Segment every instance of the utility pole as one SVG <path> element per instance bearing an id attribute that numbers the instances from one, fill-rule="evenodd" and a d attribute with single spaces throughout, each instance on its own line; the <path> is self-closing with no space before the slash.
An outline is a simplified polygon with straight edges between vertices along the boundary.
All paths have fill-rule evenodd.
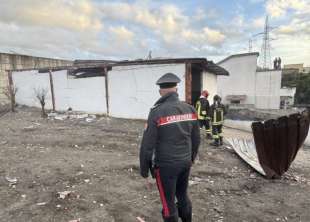
<path id="1" fill-rule="evenodd" d="M 270 48 L 270 32 L 271 28 L 269 25 L 268 19 L 268 15 L 267 14 L 265 21 L 263 36 L 263 40 L 261 49 L 261 53 L 259 63 L 260 66 L 265 70 L 271 67 L 271 63 Z"/>

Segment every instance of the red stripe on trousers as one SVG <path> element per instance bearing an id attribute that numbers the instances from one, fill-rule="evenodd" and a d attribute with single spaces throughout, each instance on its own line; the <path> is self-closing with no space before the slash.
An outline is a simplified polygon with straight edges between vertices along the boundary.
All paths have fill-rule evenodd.
<path id="1" fill-rule="evenodd" d="M 167 203 L 166 198 L 164 192 L 164 191 L 161 180 L 160 175 L 159 169 L 157 169 L 155 170 L 156 180 L 157 184 L 160 195 L 160 196 L 162 203 L 163 207 L 163 211 L 164 217 L 169 217 L 170 215 L 169 209 Z"/>

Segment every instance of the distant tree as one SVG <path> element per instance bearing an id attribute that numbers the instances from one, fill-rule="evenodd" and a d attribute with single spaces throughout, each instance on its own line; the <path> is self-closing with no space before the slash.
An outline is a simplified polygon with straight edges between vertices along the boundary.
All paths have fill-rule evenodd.
<path id="1" fill-rule="evenodd" d="M 40 102 L 41 108 L 42 113 L 41 111 L 41 113 L 43 118 L 47 117 L 47 115 L 45 109 L 46 100 L 48 92 L 48 89 L 44 88 L 36 88 L 35 90 L 34 88 L 35 98 Z"/>
<path id="2" fill-rule="evenodd" d="M 295 100 L 295 104 L 310 104 L 310 72 L 309 74 L 305 74 L 301 75 L 299 79 L 297 80 L 296 85 L 296 91 Z"/>
<path id="3" fill-rule="evenodd" d="M 18 89 L 14 84 L 11 88 L 8 84 L 7 86 L 2 89 L 3 93 L 8 99 L 9 100 L 10 100 L 12 104 L 11 105 L 11 111 L 14 112 L 15 110 L 16 104 L 15 97 L 17 93 Z"/>

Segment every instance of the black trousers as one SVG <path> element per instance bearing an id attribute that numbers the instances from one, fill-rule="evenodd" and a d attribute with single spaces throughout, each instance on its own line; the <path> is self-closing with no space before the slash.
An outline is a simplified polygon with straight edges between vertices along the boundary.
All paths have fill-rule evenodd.
<path id="1" fill-rule="evenodd" d="M 192 205 L 187 193 L 188 183 L 190 172 L 190 163 L 188 166 L 176 167 L 178 166 L 160 167 L 155 168 L 155 176 L 163 208 L 162 213 L 164 221 L 176 221 L 179 216 L 182 220 L 182 221 L 189 222 L 191 221 L 192 209 Z M 178 202 L 176 206 L 175 200 L 175 196 Z"/>
<path id="2" fill-rule="evenodd" d="M 199 125 L 201 129 L 205 128 L 207 134 L 211 134 L 211 123 L 210 119 L 205 119 L 203 120 L 199 120 Z"/>
<path id="3" fill-rule="evenodd" d="M 222 134 L 222 125 L 212 125 L 212 131 L 213 139 L 218 140 L 222 138 L 223 137 Z"/>

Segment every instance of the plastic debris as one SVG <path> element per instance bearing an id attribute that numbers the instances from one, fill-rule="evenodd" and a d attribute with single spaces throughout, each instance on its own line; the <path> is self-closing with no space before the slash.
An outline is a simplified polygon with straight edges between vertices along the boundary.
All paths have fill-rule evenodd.
<path id="1" fill-rule="evenodd" d="M 65 199 L 65 198 L 70 196 L 71 193 L 73 193 L 73 191 L 62 191 L 64 192 L 59 192 L 57 193 L 60 199 Z"/>
<path id="2" fill-rule="evenodd" d="M 17 178 L 15 178 L 5 177 L 5 179 L 11 184 L 9 185 L 13 185 L 17 184 L 17 180 L 18 182 Z"/>
<path id="3" fill-rule="evenodd" d="M 81 219 L 79 218 L 77 219 L 68 221 L 71 222 L 81 222 Z"/>
<path id="4" fill-rule="evenodd" d="M 41 202 L 36 204 L 38 206 L 43 206 L 47 204 L 46 202 Z"/>
<path id="5" fill-rule="evenodd" d="M 144 219 L 140 217 L 136 217 L 137 221 L 141 222 L 145 222 L 145 220 Z"/>

